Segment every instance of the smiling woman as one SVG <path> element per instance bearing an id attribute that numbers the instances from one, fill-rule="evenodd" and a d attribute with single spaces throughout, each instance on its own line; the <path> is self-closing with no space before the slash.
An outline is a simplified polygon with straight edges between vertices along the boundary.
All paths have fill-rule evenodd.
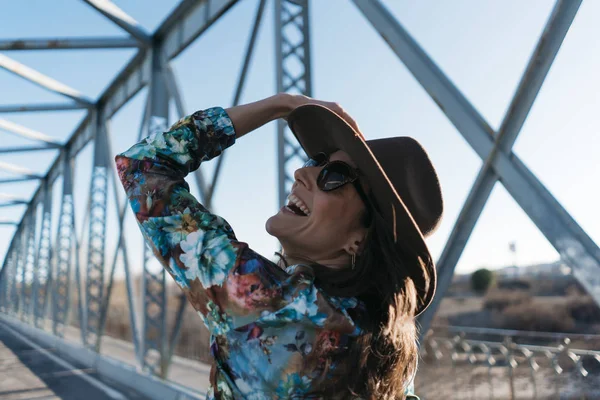
<path id="1" fill-rule="evenodd" d="M 435 292 L 435 271 L 423 235 L 431 234 L 441 219 L 442 199 L 435 171 L 422 147 L 411 138 L 394 138 L 365 142 L 355 122 L 337 105 L 300 96 L 281 94 L 260 101 L 224 110 L 218 107 L 197 112 L 177 122 L 170 130 L 147 138 L 116 157 L 118 172 L 144 237 L 165 269 L 172 275 L 211 332 L 211 351 L 214 358 L 208 399 L 381 399 L 416 398 L 411 391 L 417 360 L 415 316 L 426 308 Z M 266 230 L 280 240 L 283 250 L 281 267 L 251 250 L 246 243 L 239 241 L 227 221 L 209 212 L 190 193 L 184 177 L 205 161 L 218 156 L 239 137 L 276 118 L 285 118 L 311 159 L 296 174 L 288 204 L 266 222 Z"/>

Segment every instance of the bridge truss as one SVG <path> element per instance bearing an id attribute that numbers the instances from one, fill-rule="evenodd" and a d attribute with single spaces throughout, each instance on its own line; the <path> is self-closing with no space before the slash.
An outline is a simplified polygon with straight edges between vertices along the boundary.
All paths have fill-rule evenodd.
<path id="1" fill-rule="evenodd" d="M 127 38 L 45 38 L 26 40 L 0 40 L 0 67 L 20 77 L 66 98 L 66 102 L 49 104 L 18 104 L 0 107 L 0 113 L 35 112 L 57 112 L 63 110 L 87 110 L 86 116 L 65 143 L 0 118 L 0 129 L 38 141 L 36 146 L 0 148 L 0 153 L 26 153 L 53 148 L 59 154 L 43 177 L 24 168 L 0 161 L 0 169 L 20 173 L 19 178 L 0 181 L 6 183 L 35 180 L 40 184 L 30 200 L 0 194 L 4 206 L 27 205 L 21 221 L 2 221 L 17 226 L 0 270 L 0 311 L 62 337 L 73 313 L 71 295 L 75 290 L 82 345 L 100 352 L 118 259 L 123 259 L 132 337 L 140 367 L 151 373 L 165 377 L 181 329 L 186 303 L 182 296 L 175 310 L 173 330 L 167 331 L 168 314 L 165 273 L 153 259 L 147 248 L 143 252 L 142 298 L 135 299 L 132 274 L 129 264 L 123 223 L 128 204 L 121 204 L 112 160 L 110 119 L 143 88 L 149 88 L 139 138 L 169 126 L 169 106 L 173 102 L 179 115 L 187 114 L 171 63 L 174 59 L 241 0 L 182 0 L 154 33 L 147 32 L 132 18 L 108 0 L 82 0 L 129 34 Z M 494 130 L 379 0 L 351 0 L 432 98 L 482 160 L 483 164 L 438 262 L 439 285 L 436 300 L 420 320 L 425 332 L 450 283 L 456 265 L 496 182 L 501 183 L 573 270 L 575 276 L 600 305 L 600 249 L 511 149 L 514 144 L 582 0 L 557 0 L 500 128 Z M 135 48 L 137 52 L 97 100 L 92 100 L 72 89 L 10 58 L 5 54 L 20 50 Z M 276 88 L 280 91 L 312 95 L 309 0 L 271 0 L 275 17 Z M 94 149 L 86 215 L 87 240 L 76 233 L 73 181 L 73 160 L 90 142 Z M 277 125 L 278 139 L 279 203 L 283 204 L 292 182 L 292 164 L 305 156 L 282 120 Z M 267 0 L 259 0 L 232 104 L 239 104 Z M 201 201 L 210 209 L 225 154 L 219 158 L 211 178 L 201 168 L 193 174 L 199 188 Z M 118 239 L 114 253 L 106 254 L 108 189 L 113 188 L 117 205 Z M 52 209 L 52 185 L 59 177 L 62 181 L 60 208 Z M 56 237 L 52 237 L 52 214 L 59 214 Z M 135 302 L 140 302 L 143 318 L 136 318 Z"/>

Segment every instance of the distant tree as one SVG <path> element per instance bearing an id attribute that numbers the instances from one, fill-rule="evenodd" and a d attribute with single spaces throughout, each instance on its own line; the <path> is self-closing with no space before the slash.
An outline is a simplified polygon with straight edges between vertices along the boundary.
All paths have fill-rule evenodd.
<path id="1" fill-rule="evenodd" d="M 494 280 L 494 273 L 486 268 L 482 268 L 475 271 L 471 276 L 471 286 L 474 292 L 480 294 L 484 294 L 489 288 L 492 284 Z"/>

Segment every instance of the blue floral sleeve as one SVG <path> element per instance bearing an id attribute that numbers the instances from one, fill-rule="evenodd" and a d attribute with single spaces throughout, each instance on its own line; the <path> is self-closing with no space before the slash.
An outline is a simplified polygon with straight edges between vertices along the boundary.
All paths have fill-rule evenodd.
<path id="1" fill-rule="evenodd" d="M 158 260 L 180 287 L 211 333 L 211 353 L 215 361 L 210 378 L 211 386 L 207 399 L 261 399 L 308 398 L 305 394 L 322 391 L 333 383 L 330 372 L 341 378 L 352 364 L 340 362 L 350 344 L 363 331 L 354 319 L 364 313 L 363 306 L 354 298 L 335 298 L 321 293 L 314 284 L 312 268 L 302 265 L 294 265 L 284 270 L 250 249 L 246 243 L 239 241 L 228 223 L 202 206 L 192 195 L 185 180 L 186 175 L 200 166 L 201 162 L 214 158 L 235 142 L 234 127 L 225 110 L 217 107 L 197 112 L 179 121 L 166 132 L 148 137 L 115 158 L 119 176 L 142 233 Z"/>
<path id="2" fill-rule="evenodd" d="M 285 273 L 274 264 L 255 253 L 244 243 L 237 240 L 231 227 L 224 219 L 211 213 L 196 200 L 184 179 L 188 173 L 198 168 L 201 162 L 215 158 L 236 141 L 234 127 L 224 108 L 216 107 L 195 113 L 180 120 L 166 132 L 147 137 L 115 158 L 120 178 L 143 235 L 157 258 L 182 289 L 194 307 L 204 318 L 205 323 L 212 333 L 220 334 L 234 327 L 243 325 L 256 319 L 262 311 L 278 309 L 282 306 L 280 283 L 286 278 Z"/>

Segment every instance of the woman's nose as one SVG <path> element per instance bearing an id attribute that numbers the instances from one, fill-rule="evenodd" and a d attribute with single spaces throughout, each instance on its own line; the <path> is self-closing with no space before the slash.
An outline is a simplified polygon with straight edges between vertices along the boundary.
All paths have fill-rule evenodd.
<path id="1" fill-rule="evenodd" d="M 312 190 L 311 189 L 316 180 L 316 174 L 312 171 L 308 170 L 315 170 L 318 168 L 312 168 L 308 167 L 306 168 L 300 168 L 294 171 L 294 177 L 295 181 L 293 185 L 293 188 L 299 183 L 303 184 L 308 190 Z"/>

